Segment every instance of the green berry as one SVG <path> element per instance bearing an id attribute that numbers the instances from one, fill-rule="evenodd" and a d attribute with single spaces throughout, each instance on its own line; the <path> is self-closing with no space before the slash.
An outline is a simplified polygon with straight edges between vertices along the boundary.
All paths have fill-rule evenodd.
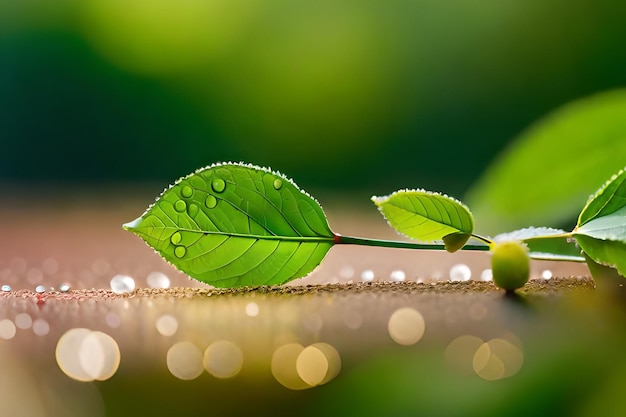
<path id="1" fill-rule="evenodd" d="M 530 270 L 530 262 L 527 247 L 521 243 L 516 241 L 506 241 L 508 242 L 495 243 L 492 249 L 492 269 L 493 281 L 495 285 L 503 289 L 510 291 L 520 288 L 525 285 L 529 278 Z"/>

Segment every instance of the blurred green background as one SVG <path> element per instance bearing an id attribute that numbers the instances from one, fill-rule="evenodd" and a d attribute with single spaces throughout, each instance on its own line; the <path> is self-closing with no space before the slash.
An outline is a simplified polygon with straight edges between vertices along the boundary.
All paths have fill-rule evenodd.
<path id="1" fill-rule="evenodd" d="M 460 197 L 506 145 L 535 120 L 568 101 L 626 84 L 626 3 L 607 0 L 593 2 L 541 1 L 320 1 L 20 0 L 0 1 L 0 181 L 79 182 L 83 183 L 148 180 L 169 182 L 200 167 L 221 160 L 247 161 L 284 171 L 305 188 L 333 188 L 366 197 L 404 187 L 421 187 L 444 191 Z"/>

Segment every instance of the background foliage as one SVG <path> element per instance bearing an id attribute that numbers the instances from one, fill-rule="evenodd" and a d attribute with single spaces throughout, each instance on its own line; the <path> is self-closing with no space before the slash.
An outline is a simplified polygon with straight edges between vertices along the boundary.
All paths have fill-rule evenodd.
<path id="1" fill-rule="evenodd" d="M 307 189 L 329 187 L 356 192 L 364 198 L 404 187 L 424 187 L 460 197 L 513 137 L 543 115 L 569 101 L 626 84 L 625 24 L 626 4 L 609 0 L 587 3 L 529 1 L 523 2 L 477 1 L 345 1 L 285 1 L 50 0 L 0 2 L 0 179 L 56 182 L 138 180 L 169 181 L 217 160 L 243 160 L 285 171 Z M 613 173 L 624 165 L 623 161 L 606 161 Z"/>

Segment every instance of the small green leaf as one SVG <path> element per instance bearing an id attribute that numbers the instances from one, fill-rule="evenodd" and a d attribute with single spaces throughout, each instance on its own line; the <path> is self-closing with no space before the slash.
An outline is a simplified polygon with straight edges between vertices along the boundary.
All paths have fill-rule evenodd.
<path id="1" fill-rule="evenodd" d="M 461 238 L 469 239 L 474 227 L 474 220 L 468 208 L 457 200 L 447 196 L 422 190 L 402 190 L 385 197 L 372 197 L 372 200 L 377 206 L 390 225 L 398 231 L 408 237 L 425 242 L 438 241 L 449 235 L 462 234 Z M 454 244 L 450 248 L 459 247 L 460 239 L 456 235 Z"/>
<path id="2" fill-rule="evenodd" d="M 605 183 L 589 200 L 581 212 L 578 219 L 577 228 L 579 228 L 591 221 L 618 212 L 626 207 L 626 170 L 620 170 L 617 174 L 613 175 L 610 180 Z"/>
<path id="3" fill-rule="evenodd" d="M 591 197 L 579 216 L 578 224 L 572 233 L 585 253 L 598 264 L 615 268 L 622 276 L 626 276 L 626 171 L 621 170 L 606 183 Z"/>
<path id="4" fill-rule="evenodd" d="M 529 250 L 529 255 L 532 259 L 547 260 L 563 260 L 579 262 L 584 262 L 585 260 L 581 253 L 580 249 L 575 243 L 570 233 L 563 230 L 544 227 L 531 227 L 497 235 L 493 238 L 494 242 L 515 241 L 520 241 L 525 243 Z"/>
<path id="5" fill-rule="evenodd" d="M 456 232 L 458 233 L 452 233 L 447 235 L 442 238 L 446 251 L 451 253 L 455 252 L 463 247 L 467 242 L 471 236 L 471 234 L 462 233 Z"/>
<path id="6" fill-rule="evenodd" d="M 136 234 L 168 261 L 191 277 L 218 287 L 231 287 L 280 284 L 306 275 L 318 265 L 334 243 L 335 235 L 330 229 L 322 209 L 316 201 L 290 180 L 280 174 L 267 169 L 249 165 L 228 163 L 209 166 L 181 179 L 164 191 L 152 206 L 138 219 L 124 225 L 125 229 Z"/>

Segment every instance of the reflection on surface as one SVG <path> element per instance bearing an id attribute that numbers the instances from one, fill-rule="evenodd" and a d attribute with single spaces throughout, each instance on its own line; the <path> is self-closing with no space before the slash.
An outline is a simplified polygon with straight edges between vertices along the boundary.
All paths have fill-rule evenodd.
<path id="1" fill-rule="evenodd" d="M 505 338 L 494 338 L 485 342 L 481 338 L 470 335 L 460 336 L 449 343 L 445 350 L 445 358 L 447 366 L 455 372 L 467 375 L 474 373 L 483 379 L 491 381 L 510 377 L 515 375 L 521 370 L 524 360 L 524 355 L 518 338 L 510 334 Z"/>
<path id="2" fill-rule="evenodd" d="M 327 383 L 337 376 L 341 368 L 341 359 L 339 354 L 333 346 L 327 343 L 317 343 L 304 347 L 300 344 L 296 343 L 289 343 L 281 346 L 274 351 L 271 363 L 271 370 L 274 377 L 278 382 L 287 388 L 294 390 L 300 390 L 309 388 Z"/>
<path id="3" fill-rule="evenodd" d="M 509 377 L 514 375 L 521 369 L 523 362 L 523 351 L 508 340 L 497 338 L 484 343 L 477 349 L 473 359 L 473 363 L 474 369 L 479 376 L 486 380 L 495 380 Z"/>
<path id="4" fill-rule="evenodd" d="M 329 343 L 316 343 L 303 349 L 298 355 L 296 362 L 296 369 L 298 374 L 302 380 L 312 387 L 324 384 L 336 377 L 340 370 L 341 366 L 341 360 L 338 352 Z"/>
<path id="5" fill-rule="evenodd" d="M 11 339 L 15 336 L 16 332 L 16 327 L 14 323 L 9 319 L 4 319 L 0 320 L 0 337 L 7 340 Z"/>
<path id="6" fill-rule="evenodd" d="M 217 378 L 224 379 L 231 378 L 237 375 L 242 368 L 244 359 L 240 348 L 235 344 L 226 340 L 221 340 L 211 343 L 204 352 L 203 361 L 203 365 L 208 373 Z"/>
<path id="7" fill-rule="evenodd" d="M 191 380 L 200 376 L 204 369 L 202 363 L 203 357 L 202 353 L 198 347 L 192 343 L 187 341 L 175 343 L 168 351 L 167 354 L 167 366 L 172 375 L 183 380 Z"/>
<path id="8" fill-rule="evenodd" d="M 164 315 L 159 317 L 156 322 L 156 327 L 159 333 L 164 336 L 171 336 L 175 334 L 178 328 L 178 322 L 176 318 L 169 314 Z"/>
<path id="9" fill-rule="evenodd" d="M 425 331 L 425 324 L 424 319 L 420 312 L 410 307 L 406 307 L 396 310 L 391 316 L 388 323 L 388 331 L 391 338 L 397 343 L 401 345 L 411 345 L 417 343 L 422 337 Z"/>
<path id="10" fill-rule="evenodd" d="M 112 377 L 117 370 L 120 363 L 120 351 L 117 342 L 110 336 L 99 331 L 94 331 L 84 328 L 73 328 L 62 335 L 57 344 L 55 355 L 59 368 L 68 376 L 79 381 L 86 382 L 96 380 L 103 381 Z"/>

